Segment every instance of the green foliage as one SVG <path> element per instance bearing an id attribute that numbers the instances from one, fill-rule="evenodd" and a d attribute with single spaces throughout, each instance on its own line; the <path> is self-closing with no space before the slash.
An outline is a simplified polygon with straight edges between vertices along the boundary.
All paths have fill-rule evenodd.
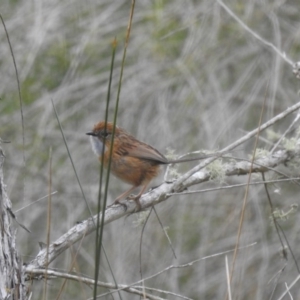
<path id="1" fill-rule="evenodd" d="M 292 204 L 288 210 L 286 211 L 285 211 L 281 209 L 277 208 L 273 211 L 273 215 L 275 219 L 278 219 L 282 221 L 285 221 L 290 218 L 288 217 L 294 216 L 296 212 L 298 209 L 298 204 Z M 274 219 L 270 217 L 272 221 Z"/>
<path id="2" fill-rule="evenodd" d="M 29 104 L 31 103 L 41 95 L 40 93 L 45 90 L 50 91 L 56 89 L 62 82 L 70 65 L 71 56 L 70 55 L 70 45 L 66 40 L 55 42 L 48 47 L 44 49 L 39 52 L 32 69 L 28 77 L 27 77 L 22 85 L 22 89 L 24 101 L 24 103 Z"/>
<path id="3" fill-rule="evenodd" d="M 152 28 L 151 37 L 154 43 L 152 44 L 153 54 L 157 59 L 163 60 L 167 60 L 171 61 L 177 57 L 180 53 L 183 44 L 188 32 L 187 28 L 179 28 L 178 25 L 181 21 L 180 19 L 180 15 L 175 13 L 166 15 L 166 6 L 168 3 L 168 1 L 154 1 L 153 6 L 152 14 L 148 15 L 147 21 L 152 24 Z"/>
<path id="4" fill-rule="evenodd" d="M 220 184 L 224 183 L 225 179 L 225 171 L 224 166 L 222 162 L 222 159 L 216 159 L 205 168 L 210 172 L 211 175 L 210 176 L 211 179 L 216 179 Z"/>

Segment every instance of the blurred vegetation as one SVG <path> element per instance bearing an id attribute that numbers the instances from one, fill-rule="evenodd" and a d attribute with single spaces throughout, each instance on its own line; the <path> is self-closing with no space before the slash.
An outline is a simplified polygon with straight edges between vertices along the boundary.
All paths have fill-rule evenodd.
<path id="1" fill-rule="evenodd" d="M 85 192 L 95 214 L 96 208 L 99 167 L 85 134 L 95 123 L 104 118 L 105 105 L 111 56 L 111 43 L 116 36 L 118 45 L 113 81 L 110 115 L 112 119 L 130 5 L 129 1 L 63 1 L 51 0 L 44 2 L 15 0 L 2 2 L 0 7 L 9 33 L 20 76 L 24 108 L 25 130 L 25 146 L 23 150 L 19 101 L 14 68 L 3 28 L 1 29 L 0 137 L 11 142 L 2 146 L 6 152 L 5 173 L 7 187 L 15 211 L 48 194 L 49 147 L 53 149 L 53 190 L 59 191 L 53 198 L 51 241 L 53 241 L 77 222 L 87 218 L 88 214 L 73 172 L 52 108 L 51 99 L 55 102 L 63 128 Z M 214 1 L 155 0 L 151 1 L 137 1 L 135 10 L 122 87 L 118 124 L 139 138 L 166 153 L 168 147 L 178 154 L 204 149 L 212 150 L 224 147 L 257 126 L 265 92 L 269 88 L 264 121 L 298 101 L 299 84 L 292 73 L 291 67 L 270 49 L 249 34 Z M 244 188 L 222 191 L 173 197 L 156 207 L 164 225 L 169 227 L 169 233 L 177 255 L 176 261 L 155 216 L 151 216 L 143 237 L 143 273 L 146 277 L 172 264 L 186 263 L 195 259 L 234 248 Z M 252 186 L 250 192 L 241 245 L 257 242 L 256 246 L 241 252 L 232 289 L 238 289 L 240 299 L 268 299 L 274 283 L 271 278 L 285 265 L 278 252 L 280 245 L 269 217 L 271 212 L 262 186 Z M 225 2 L 252 30 L 284 52 L 293 60 L 299 60 L 300 38 L 299 1 L 229 1 Z M 186 269 L 174 269 L 145 284 L 196 299 L 223 299 L 227 289 L 223 256 L 204 260 Z M 138 218 L 134 215 L 106 226 L 104 241 L 117 280 L 121 283 L 131 283 L 139 279 L 139 243 L 141 226 L 135 227 L 134 222 Z M 47 205 L 45 199 L 17 212 L 18 219 L 33 231 L 30 236 L 18 228 L 18 247 L 25 263 L 37 254 L 39 241 L 45 242 Z M 274 206 L 287 211 L 291 204 L 299 203 L 298 188 L 290 183 L 269 185 Z M 94 270 L 94 236 L 88 236 L 80 252 L 76 271 L 92 277 Z M 281 222 L 297 259 L 299 240 L 299 215 L 297 211 Z M 68 282 L 64 292 L 65 299 L 83 299 L 91 296 L 91 289 L 74 282 Z M 285 288 L 284 283 L 294 281 L 296 270 L 291 259 L 280 280 L 274 295 L 279 296 Z M 111 179 L 109 191 L 110 202 L 127 187 L 116 179 Z M 68 271 L 72 252 L 66 251 L 52 266 Z M 287 129 L 294 115 L 272 128 L 279 136 Z M 41 299 L 43 282 L 33 282 L 33 299 Z M 249 141 L 237 156 L 246 157 L 253 151 L 253 141 Z M 223 178 L 225 184 L 246 183 L 246 177 Z M 104 261 L 99 280 L 110 281 L 111 276 Z M 60 281 L 53 280 L 49 288 L 53 299 L 60 288 Z M 220 178 L 195 189 L 220 186 Z M 297 169 L 284 168 L 290 176 L 297 176 Z M 190 163 L 179 167 L 179 173 L 194 165 Z M 294 299 L 300 298 L 299 288 L 292 291 Z M 259 148 L 268 148 L 269 144 L 262 140 L 259 144 Z M 124 292 L 123 299 L 138 299 Z M 162 182 L 161 176 L 153 185 Z M 26 164 L 22 161 L 25 150 Z"/>

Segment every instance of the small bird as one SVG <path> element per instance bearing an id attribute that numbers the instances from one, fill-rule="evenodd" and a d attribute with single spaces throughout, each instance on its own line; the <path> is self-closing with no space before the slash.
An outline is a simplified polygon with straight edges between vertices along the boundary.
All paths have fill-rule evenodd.
<path id="1" fill-rule="evenodd" d="M 147 188 L 149 184 L 159 173 L 160 165 L 184 162 L 198 160 L 218 155 L 214 154 L 210 154 L 195 158 L 173 160 L 169 160 L 155 148 L 145 143 L 140 141 L 121 128 L 116 126 L 114 137 L 110 171 L 118 178 L 132 186 L 131 188 L 123 193 L 115 199 L 114 204 L 121 204 L 120 200 L 127 197 L 135 188 L 142 187 L 138 195 L 130 198 L 136 202 L 137 211 L 141 210 L 140 198 Z M 100 162 L 102 161 L 102 155 L 104 155 L 103 162 L 105 169 L 108 165 L 111 145 L 111 140 L 113 129 L 113 123 L 101 121 L 95 125 L 92 131 L 87 133 L 90 137 L 91 144 L 94 152 L 98 157 Z"/>

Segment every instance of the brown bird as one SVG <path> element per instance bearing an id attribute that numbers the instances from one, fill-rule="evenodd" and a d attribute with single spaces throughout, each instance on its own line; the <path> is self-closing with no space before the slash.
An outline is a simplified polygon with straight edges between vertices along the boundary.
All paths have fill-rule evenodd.
<path id="1" fill-rule="evenodd" d="M 159 173 L 160 165 L 191 161 L 217 156 L 216 154 L 200 156 L 202 157 L 174 160 L 169 160 L 157 150 L 151 146 L 138 140 L 123 129 L 116 126 L 115 131 L 111 161 L 111 173 L 123 181 L 133 186 L 116 198 L 114 202 L 116 204 L 122 204 L 119 202 L 122 198 L 126 198 L 135 188 L 142 187 L 139 193 L 130 199 L 135 200 L 137 207 L 136 212 L 141 210 L 140 198 L 147 188 L 149 184 Z M 111 139 L 113 128 L 113 124 L 108 121 L 105 127 L 105 122 L 101 121 L 94 126 L 93 131 L 86 133 L 90 138 L 93 150 L 101 162 L 103 152 L 104 154 L 103 164 L 106 169 L 108 165 L 111 145 Z"/>

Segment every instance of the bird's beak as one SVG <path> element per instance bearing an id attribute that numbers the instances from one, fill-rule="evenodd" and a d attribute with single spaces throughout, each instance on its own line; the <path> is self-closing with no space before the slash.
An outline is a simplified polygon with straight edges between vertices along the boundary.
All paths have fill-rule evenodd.
<path id="1" fill-rule="evenodd" d="M 97 135 L 93 132 L 87 132 L 86 135 L 95 136 Z"/>

